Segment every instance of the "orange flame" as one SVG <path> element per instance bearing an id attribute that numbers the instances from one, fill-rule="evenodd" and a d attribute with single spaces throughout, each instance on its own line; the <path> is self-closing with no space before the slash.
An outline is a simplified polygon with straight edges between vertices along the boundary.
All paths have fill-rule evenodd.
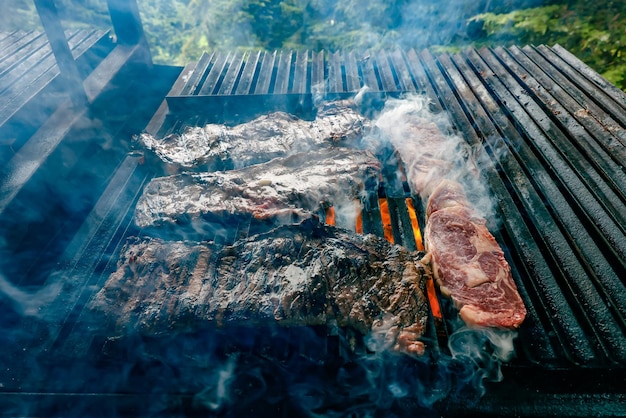
<path id="1" fill-rule="evenodd" d="M 440 306 L 439 301 L 437 297 L 434 284 L 434 280 L 431 278 L 426 281 L 426 286 L 427 294 L 431 309 L 432 313 L 435 318 L 442 319 L 442 315 Z"/>
<path id="2" fill-rule="evenodd" d="M 335 211 L 333 206 L 329 206 L 325 211 L 325 223 L 328 225 L 334 226 L 335 224 Z"/>
<path id="3" fill-rule="evenodd" d="M 363 223 L 362 212 L 361 203 L 359 199 L 355 200 L 356 214 L 356 222 L 355 229 L 356 233 L 362 234 L 363 232 Z"/>
<path id="4" fill-rule="evenodd" d="M 431 278 L 426 281 L 426 287 L 427 295 L 433 316 L 437 320 L 435 324 L 438 329 L 443 318 L 433 279 Z M 413 201 L 411 198 L 406 198 L 406 203 L 415 239 L 417 249 L 420 251 L 424 251 L 424 247 L 422 235 L 419 226 Z M 402 181 L 407 181 L 406 173 L 405 173 L 403 165 L 399 162 L 398 166 Z"/>
<path id="5" fill-rule="evenodd" d="M 393 230 L 392 231 L 391 219 L 389 211 L 387 199 L 385 198 L 379 198 L 379 205 L 380 211 L 383 227 L 384 236 L 390 243 L 394 243 Z"/>
<path id="6" fill-rule="evenodd" d="M 413 204 L 413 200 L 410 198 L 406 198 L 406 202 L 411 223 L 417 248 L 420 251 L 424 251 L 424 247 L 421 232 L 419 227 L 415 209 Z"/>
<path id="7" fill-rule="evenodd" d="M 424 251 L 423 241 L 420 229 L 418 223 L 415 209 L 411 198 L 406 198 L 407 207 L 411 221 L 417 248 L 420 251 Z M 426 283 L 427 294 L 431 308 L 434 317 L 438 319 L 442 319 L 441 308 L 436 293 L 433 280 L 429 279 Z"/>

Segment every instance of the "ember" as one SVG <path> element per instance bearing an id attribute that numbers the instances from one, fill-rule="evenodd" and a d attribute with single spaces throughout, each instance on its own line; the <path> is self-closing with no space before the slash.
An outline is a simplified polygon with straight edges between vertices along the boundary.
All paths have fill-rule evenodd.
<path id="1" fill-rule="evenodd" d="M 379 201 L 380 215 L 381 215 L 384 234 L 385 239 L 391 243 L 394 243 L 394 238 L 393 234 L 391 218 L 389 210 L 388 203 L 386 198 L 379 198 L 378 203 Z"/>
<path id="2" fill-rule="evenodd" d="M 411 222 L 411 224 L 415 239 L 418 251 L 423 251 L 424 247 L 422 239 L 421 231 L 419 227 L 417 217 L 412 198 L 406 198 L 406 202 Z"/>
<path id="3" fill-rule="evenodd" d="M 359 233 L 363 233 L 363 218 L 361 201 L 359 200 L 355 200 L 354 203 L 355 210 L 356 214 L 355 227 L 355 232 L 361 234 Z"/>
<path id="4" fill-rule="evenodd" d="M 326 208 L 325 213 L 325 223 L 329 225 L 334 226 L 336 222 L 335 219 L 335 210 L 333 206 L 330 206 Z"/>

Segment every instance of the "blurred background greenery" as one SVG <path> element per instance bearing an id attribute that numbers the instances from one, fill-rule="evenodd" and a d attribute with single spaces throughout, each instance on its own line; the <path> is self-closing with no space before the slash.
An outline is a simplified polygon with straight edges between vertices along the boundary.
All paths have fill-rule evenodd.
<path id="1" fill-rule="evenodd" d="M 197 59 L 205 50 L 262 49 L 269 50 L 285 48 L 301 50 L 359 50 L 389 48 L 430 48 L 434 50 L 455 51 L 466 47 L 553 44 L 560 44 L 621 88 L 626 90 L 626 1 L 619 0 L 479 0 L 175 0 L 137 0 L 155 63 L 181 65 Z M 106 0 L 55 0 L 67 26 L 105 27 L 108 23 Z M 5 30 L 24 29 L 38 25 L 32 0 L 0 0 L 4 4 L 2 10 L 12 12 L 0 14 L 0 29 Z"/>

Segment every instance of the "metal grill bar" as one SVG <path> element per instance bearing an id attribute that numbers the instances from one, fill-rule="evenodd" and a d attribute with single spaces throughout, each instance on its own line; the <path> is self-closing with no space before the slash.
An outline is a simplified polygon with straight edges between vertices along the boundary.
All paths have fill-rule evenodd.
<path id="1" fill-rule="evenodd" d="M 206 52 L 202 54 L 202 55 L 196 66 L 195 71 L 192 71 L 187 83 L 184 86 L 181 92 L 182 95 L 190 95 L 197 94 L 197 90 L 198 86 L 202 83 L 201 79 L 202 79 L 203 74 L 207 73 L 212 60 L 215 55 L 214 54 L 210 55 Z"/>
<path id="2" fill-rule="evenodd" d="M 276 79 L 274 89 L 275 94 L 286 94 L 288 89 L 289 80 L 290 80 L 291 61 L 292 53 L 288 51 L 284 51 L 280 53 L 277 68 Z"/>
<path id="3" fill-rule="evenodd" d="M 277 53 L 276 51 L 271 54 L 265 52 L 263 59 L 260 70 L 258 81 L 256 85 L 255 94 L 265 94 L 269 92 L 270 82 Z"/>
<path id="4" fill-rule="evenodd" d="M 564 48 L 557 44 L 551 50 L 561 58 L 568 65 L 563 65 L 564 68 L 571 67 L 574 71 L 574 73 L 578 73 L 584 77 L 582 78 L 589 82 L 590 88 L 586 90 L 586 94 L 591 94 L 592 91 L 599 90 L 605 92 L 612 100 L 626 110 L 626 93 L 610 83 L 596 72 L 577 58 Z"/>
<path id="5" fill-rule="evenodd" d="M 308 52 L 297 51 L 296 55 L 293 82 L 290 89 L 289 88 L 289 93 L 301 94 L 305 94 L 307 86 L 307 60 Z"/>
<path id="6" fill-rule="evenodd" d="M 208 73 L 205 80 L 200 89 L 198 95 L 213 95 L 219 80 L 223 73 L 223 72 L 227 70 L 229 63 L 230 54 L 227 55 L 219 54 L 216 58 Z"/>

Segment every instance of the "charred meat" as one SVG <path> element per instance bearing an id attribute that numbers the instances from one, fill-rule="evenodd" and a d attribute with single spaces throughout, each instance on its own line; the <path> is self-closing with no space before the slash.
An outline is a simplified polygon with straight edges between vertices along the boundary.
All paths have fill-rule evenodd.
<path id="1" fill-rule="evenodd" d="M 115 318 L 118 332 L 138 332 L 149 335 L 214 327 L 276 325 L 294 327 L 333 324 L 354 329 L 363 334 L 384 332 L 385 340 L 396 350 L 419 354 L 424 351 L 424 344 L 420 339 L 424 332 L 427 315 L 427 304 L 423 289 L 425 272 L 418 262 L 418 253 L 414 253 L 372 235 L 359 235 L 342 229 L 324 225 L 310 218 L 299 225 L 285 225 L 265 234 L 260 234 L 224 247 L 212 242 L 193 243 L 146 238 L 131 238 L 123 249 L 117 268 L 90 304 L 93 308 Z"/>
<path id="2" fill-rule="evenodd" d="M 153 179 L 146 187 L 136 206 L 135 223 L 142 228 L 167 224 L 172 225 L 196 221 L 208 215 L 220 218 L 247 215 L 262 219 L 278 216 L 287 212 L 299 212 L 301 218 L 319 209 L 321 203 L 339 205 L 359 199 L 366 189 L 376 190 L 381 170 L 379 162 L 371 152 L 344 148 L 330 148 L 314 152 L 297 154 L 284 158 L 277 158 L 265 163 L 229 171 L 205 173 L 189 173 Z"/>
<path id="3" fill-rule="evenodd" d="M 425 234 L 425 243 L 434 277 L 440 285 L 443 293 L 449 293 L 455 303 L 460 309 L 460 316 L 467 324 L 492 327 L 517 328 L 525 318 L 526 310 L 512 277 L 510 268 L 500 247 L 485 225 L 485 220 L 475 215 L 468 204 L 460 185 L 452 181 L 442 181 L 430 197 L 427 210 L 428 216 Z"/>
<path id="4" fill-rule="evenodd" d="M 182 134 L 173 134 L 161 139 L 156 138 L 146 133 L 139 135 L 138 140 L 144 147 L 154 152 L 165 162 L 189 169 L 194 168 L 211 169 L 238 168 L 268 161 L 273 158 L 316 149 L 324 145 L 354 142 L 360 138 L 369 125 L 369 121 L 358 112 L 352 101 L 339 101 L 322 104 L 314 120 L 305 120 L 283 112 L 276 112 L 261 116 L 251 121 L 234 126 L 228 126 L 220 124 L 209 124 L 202 127 L 187 128 Z"/>

